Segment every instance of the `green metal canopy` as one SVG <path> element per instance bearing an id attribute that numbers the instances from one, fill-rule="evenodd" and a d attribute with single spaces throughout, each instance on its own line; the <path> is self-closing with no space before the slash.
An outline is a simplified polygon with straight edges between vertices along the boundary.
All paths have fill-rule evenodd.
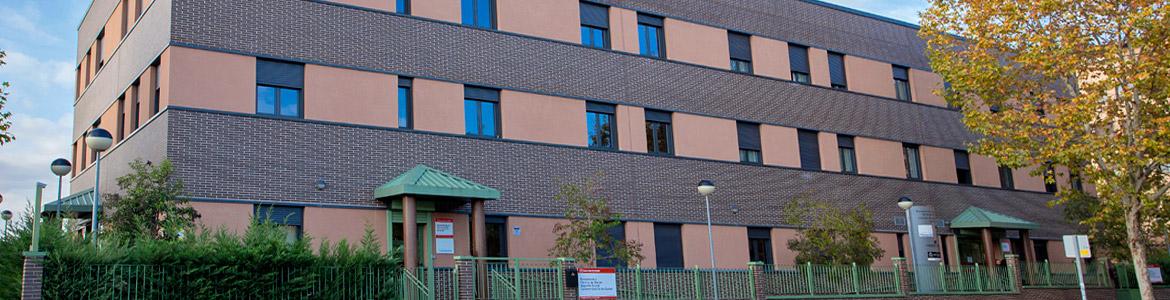
<path id="1" fill-rule="evenodd" d="M 1015 229 L 1034 229 L 1040 226 L 1035 223 L 972 206 L 967 209 L 951 221 L 950 228 L 992 228 Z"/>
<path id="2" fill-rule="evenodd" d="M 58 212 L 65 213 L 91 213 L 94 201 L 94 190 L 91 188 L 68 196 L 60 200 L 54 201 L 44 205 L 43 214 L 54 213 Z M 98 207 L 100 212 L 101 207 Z"/>
<path id="3" fill-rule="evenodd" d="M 501 193 L 497 190 L 438 170 L 421 164 L 375 189 L 375 198 L 381 198 L 405 195 L 425 196 L 455 198 L 467 198 L 491 200 L 499 199 Z"/>

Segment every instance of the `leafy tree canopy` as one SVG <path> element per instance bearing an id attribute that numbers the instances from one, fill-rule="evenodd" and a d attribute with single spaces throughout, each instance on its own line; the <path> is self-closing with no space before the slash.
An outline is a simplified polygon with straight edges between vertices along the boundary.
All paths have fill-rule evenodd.
<path id="1" fill-rule="evenodd" d="M 608 200 L 596 194 L 594 180 L 588 180 L 579 184 L 563 184 L 554 199 L 567 205 L 565 216 L 568 222 L 555 225 L 553 230 L 557 237 L 553 248 L 549 249 L 550 256 L 573 258 L 578 262 L 589 265 L 599 261 L 619 261 L 629 265 L 637 265 L 644 258 L 641 254 L 642 243 L 615 239 L 610 233 L 610 229 L 622 226 L 621 215 L 612 211 L 608 206 Z"/>
<path id="2" fill-rule="evenodd" d="M 789 203 L 783 212 L 787 224 L 800 226 L 797 237 L 788 241 L 788 249 L 798 252 L 795 261 L 799 264 L 807 263 L 835 265 L 846 264 L 871 265 L 876 259 L 884 256 L 884 250 L 880 247 L 876 238 L 871 234 L 874 228 L 872 212 L 862 205 L 846 210 L 839 209 L 824 202 L 797 199 Z"/>

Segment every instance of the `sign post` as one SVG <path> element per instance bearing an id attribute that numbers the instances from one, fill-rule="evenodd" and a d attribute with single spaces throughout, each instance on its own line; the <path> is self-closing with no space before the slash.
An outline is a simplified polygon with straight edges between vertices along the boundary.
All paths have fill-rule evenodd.
<path id="1" fill-rule="evenodd" d="M 1086 300 L 1086 294 L 1081 261 L 1082 258 L 1091 258 L 1090 244 L 1086 235 L 1063 235 L 1063 241 L 1066 257 L 1074 258 L 1077 272 L 1077 276 L 1081 297 L 1082 300 Z"/>

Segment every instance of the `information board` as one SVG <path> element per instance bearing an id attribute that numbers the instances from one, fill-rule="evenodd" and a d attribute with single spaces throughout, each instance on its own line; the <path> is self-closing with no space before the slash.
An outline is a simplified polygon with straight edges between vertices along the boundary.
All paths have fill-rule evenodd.
<path id="1" fill-rule="evenodd" d="M 578 289 L 579 299 L 617 299 L 618 292 L 616 285 L 616 270 L 613 268 L 580 268 L 578 271 Z"/>

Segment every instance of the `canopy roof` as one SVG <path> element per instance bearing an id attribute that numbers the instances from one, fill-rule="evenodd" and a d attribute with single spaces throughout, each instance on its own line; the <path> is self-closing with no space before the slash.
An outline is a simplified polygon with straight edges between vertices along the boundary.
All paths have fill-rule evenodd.
<path id="1" fill-rule="evenodd" d="M 1009 216 L 972 206 L 968 208 L 951 221 L 950 228 L 992 228 L 1015 229 L 1035 229 L 1039 227 L 1036 223 Z"/>
<path id="2" fill-rule="evenodd" d="M 44 205 L 43 213 L 55 213 L 59 211 L 62 213 L 91 213 L 94 202 L 94 190 L 91 188 L 68 196 L 59 200 L 48 203 Z M 98 207 L 99 212 L 102 207 Z"/>
<path id="3" fill-rule="evenodd" d="M 491 200 L 497 199 L 501 196 L 498 190 L 438 170 L 421 164 L 375 189 L 375 198 L 381 198 L 408 195 L 453 198 L 467 198 Z"/>

